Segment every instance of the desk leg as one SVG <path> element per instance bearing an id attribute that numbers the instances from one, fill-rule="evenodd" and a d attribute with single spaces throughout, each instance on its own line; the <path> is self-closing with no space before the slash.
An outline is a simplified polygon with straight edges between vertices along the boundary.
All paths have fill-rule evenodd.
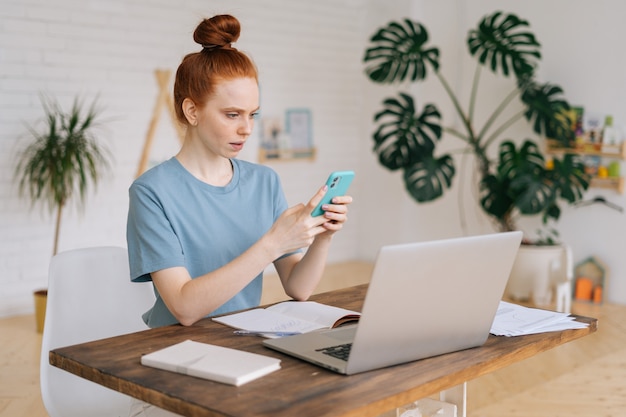
<path id="1" fill-rule="evenodd" d="M 444 391 L 440 392 L 440 401 L 451 403 L 457 405 L 457 417 L 466 417 L 467 390 L 467 384 L 465 381 L 464 383 L 451 388 Z"/>

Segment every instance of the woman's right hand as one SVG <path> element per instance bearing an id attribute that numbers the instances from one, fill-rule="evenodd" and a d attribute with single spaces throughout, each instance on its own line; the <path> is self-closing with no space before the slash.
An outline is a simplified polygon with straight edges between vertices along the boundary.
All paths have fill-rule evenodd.
<path id="1" fill-rule="evenodd" d="M 279 256 L 303 248 L 310 246 L 313 242 L 316 236 L 327 231 L 323 226 L 328 220 L 322 216 L 315 217 L 311 216 L 312 211 L 322 199 L 327 190 L 325 185 L 315 194 L 307 204 L 299 204 L 284 211 L 273 225 L 268 234 L 279 253 Z"/>

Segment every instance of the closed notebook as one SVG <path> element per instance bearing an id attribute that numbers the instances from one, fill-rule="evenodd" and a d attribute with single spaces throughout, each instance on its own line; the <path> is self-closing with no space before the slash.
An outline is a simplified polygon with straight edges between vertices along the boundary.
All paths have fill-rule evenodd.
<path id="1" fill-rule="evenodd" d="M 241 385 L 280 369 L 280 360 L 271 357 L 234 349 L 188 340 L 142 356 L 141 361 L 142 365 L 148 366 L 237 386 Z"/>

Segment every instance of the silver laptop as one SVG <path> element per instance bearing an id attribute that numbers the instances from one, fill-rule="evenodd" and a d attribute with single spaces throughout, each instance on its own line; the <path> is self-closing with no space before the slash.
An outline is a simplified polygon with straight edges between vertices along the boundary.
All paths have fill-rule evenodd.
<path id="1" fill-rule="evenodd" d="M 344 374 L 353 374 L 483 345 L 486 341 L 522 238 L 522 232 L 508 232 L 478 236 L 387 246 L 382 247 L 378 254 L 358 324 L 263 341 L 265 346 Z"/>

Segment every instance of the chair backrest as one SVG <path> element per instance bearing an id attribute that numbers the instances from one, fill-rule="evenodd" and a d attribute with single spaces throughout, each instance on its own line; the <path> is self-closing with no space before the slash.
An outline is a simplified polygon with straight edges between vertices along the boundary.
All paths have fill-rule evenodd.
<path id="1" fill-rule="evenodd" d="M 153 304 L 155 297 L 150 283 L 131 283 L 130 278 L 127 250 L 120 247 L 93 247 L 62 252 L 52 258 L 49 271 L 48 295 L 42 343 L 40 370 L 40 383 L 43 402 L 50 417 L 128 416 L 131 398 L 50 365 L 48 357 L 49 351 L 56 348 L 148 329 L 140 316 Z"/>

